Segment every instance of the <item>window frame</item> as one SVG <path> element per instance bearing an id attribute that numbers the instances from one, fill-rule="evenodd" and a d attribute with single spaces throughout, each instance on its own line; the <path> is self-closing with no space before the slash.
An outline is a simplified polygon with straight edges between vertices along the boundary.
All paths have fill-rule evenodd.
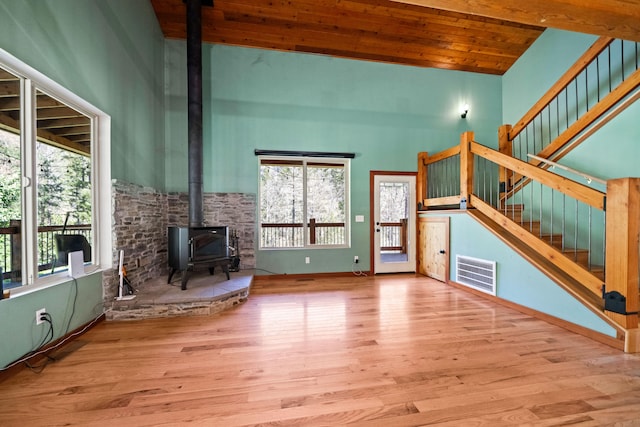
<path id="1" fill-rule="evenodd" d="M 351 226 L 350 213 L 351 209 L 350 204 L 351 182 L 350 178 L 351 164 L 350 158 L 310 156 L 288 156 L 266 155 L 258 155 L 258 235 L 261 236 L 262 228 L 262 220 L 261 215 L 262 203 L 261 169 L 263 160 L 270 161 L 278 161 L 302 164 L 302 180 L 303 214 L 304 234 L 302 246 L 286 246 L 278 247 L 262 246 L 262 237 L 259 237 L 259 250 L 264 250 L 268 251 L 277 250 L 305 250 L 312 249 L 316 250 L 329 249 L 342 249 L 351 247 Z M 340 165 L 344 168 L 344 236 L 345 240 L 344 244 L 330 244 L 326 245 L 316 244 L 311 244 L 309 241 L 308 225 L 309 221 L 308 215 L 307 194 L 307 163 L 335 164 Z"/>
<path id="2" fill-rule="evenodd" d="M 18 59 L 4 50 L 0 48 L 0 66 L 20 79 L 20 97 L 21 101 L 20 130 L 22 189 L 21 199 L 22 219 L 22 284 L 10 291 L 15 296 L 70 280 L 67 271 L 39 277 L 38 272 L 37 229 L 37 156 L 36 89 L 44 93 L 87 116 L 91 122 L 91 167 L 92 227 L 92 263 L 86 267 L 85 273 L 89 274 L 109 268 L 112 261 L 111 220 L 111 204 L 110 147 L 111 133 L 110 129 L 111 117 L 74 93 Z"/>

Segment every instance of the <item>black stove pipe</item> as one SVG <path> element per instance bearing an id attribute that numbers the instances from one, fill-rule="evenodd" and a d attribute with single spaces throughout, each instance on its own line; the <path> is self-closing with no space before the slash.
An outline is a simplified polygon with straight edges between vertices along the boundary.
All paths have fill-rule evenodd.
<path id="1" fill-rule="evenodd" d="M 204 226 L 203 199 L 203 139 L 202 86 L 202 19 L 201 14 L 202 0 L 186 0 L 187 54 L 188 102 L 188 174 L 189 186 L 188 190 L 189 198 L 189 227 L 195 227 Z"/>

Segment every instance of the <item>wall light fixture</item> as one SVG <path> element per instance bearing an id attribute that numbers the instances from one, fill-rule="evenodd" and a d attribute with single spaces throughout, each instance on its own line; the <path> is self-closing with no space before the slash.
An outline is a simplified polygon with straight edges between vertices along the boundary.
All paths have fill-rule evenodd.
<path id="1" fill-rule="evenodd" d="M 470 104 L 466 103 L 461 107 L 461 118 L 466 119 L 469 109 L 469 105 Z"/>

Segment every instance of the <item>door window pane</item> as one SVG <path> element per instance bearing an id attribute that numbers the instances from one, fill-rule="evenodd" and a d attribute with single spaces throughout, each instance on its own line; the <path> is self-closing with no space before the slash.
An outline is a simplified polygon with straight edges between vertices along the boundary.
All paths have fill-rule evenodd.
<path id="1" fill-rule="evenodd" d="M 408 183 L 396 182 L 381 182 L 379 199 L 380 201 L 380 244 L 381 258 L 382 262 L 405 262 L 408 258 L 408 227 L 410 191 Z"/>

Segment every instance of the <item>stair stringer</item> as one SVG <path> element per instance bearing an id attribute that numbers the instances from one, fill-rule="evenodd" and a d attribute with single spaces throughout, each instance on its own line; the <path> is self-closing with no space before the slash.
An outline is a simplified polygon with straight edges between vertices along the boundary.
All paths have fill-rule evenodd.
<path id="1" fill-rule="evenodd" d="M 612 328 L 616 330 L 618 345 L 615 347 L 627 348 L 626 340 L 632 331 L 623 328 L 606 315 L 603 309 L 603 300 L 597 297 L 571 276 L 548 260 L 542 255 L 524 243 L 516 236 L 489 217 L 476 209 L 468 209 L 467 214 L 489 231 L 538 270 L 570 295 L 578 302 L 585 307 Z"/>

